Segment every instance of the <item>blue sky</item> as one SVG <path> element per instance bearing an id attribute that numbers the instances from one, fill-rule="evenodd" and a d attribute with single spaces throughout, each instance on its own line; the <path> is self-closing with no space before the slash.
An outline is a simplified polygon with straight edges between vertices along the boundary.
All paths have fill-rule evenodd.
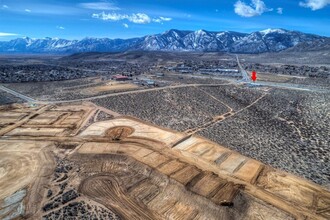
<path id="1" fill-rule="evenodd" d="M 161 33 L 170 29 L 193 30 L 203 29 L 213 31 L 223 31 L 228 30 L 248 33 L 269 28 L 283 28 L 322 35 L 330 37 L 330 0 L 243 0 L 120 0 L 33 0 L 0 0 L 0 41 L 26 36 L 34 38 L 54 37 L 70 39 L 80 39 L 87 37 L 132 38 L 152 34 Z"/>

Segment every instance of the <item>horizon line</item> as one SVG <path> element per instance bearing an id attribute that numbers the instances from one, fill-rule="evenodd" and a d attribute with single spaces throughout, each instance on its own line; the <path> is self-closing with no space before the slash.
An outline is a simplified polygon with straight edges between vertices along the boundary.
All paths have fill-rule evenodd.
<path id="1" fill-rule="evenodd" d="M 79 38 L 70 39 L 70 41 L 74 41 L 75 40 L 79 41 L 85 39 L 103 39 L 118 40 L 116 39 L 127 40 L 136 38 L 140 38 L 148 36 L 157 35 L 163 34 L 169 31 L 173 30 L 185 32 L 191 32 L 204 31 L 214 33 L 231 32 L 243 34 L 251 34 L 257 32 L 261 32 L 267 30 L 274 30 L 278 29 L 288 31 L 295 32 L 299 32 L 305 34 L 315 35 L 323 37 L 330 38 L 330 36 L 321 35 L 317 34 L 304 32 L 297 30 L 291 30 L 283 28 L 268 28 L 257 31 L 248 32 L 230 31 L 226 30 L 222 31 L 209 31 L 205 29 L 191 30 L 183 30 L 172 28 L 160 33 L 156 33 L 139 36 L 133 37 L 123 38 L 117 37 L 119 38 L 101 37 L 91 37 L 87 36 Z M 56 37 L 47 37 L 49 36 L 39 38 L 33 37 L 25 36 L 18 34 L 16 34 L 17 37 L 12 39 L 6 40 L 1 40 L 1 36 L 0 38 L 0 42 L 8 42 L 13 40 L 20 39 L 28 38 L 34 40 L 48 39 L 47 38 L 54 40 L 58 39 L 59 40 L 69 40 L 68 38 Z M 18 37 L 21 36 L 23 37 Z"/>

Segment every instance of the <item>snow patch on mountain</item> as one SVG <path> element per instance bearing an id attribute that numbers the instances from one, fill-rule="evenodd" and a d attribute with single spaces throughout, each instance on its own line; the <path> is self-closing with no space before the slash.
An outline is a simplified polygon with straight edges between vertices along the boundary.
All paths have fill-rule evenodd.
<path id="1" fill-rule="evenodd" d="M 139 38 L 125 39 L 93 38 L 85 38 L 81 40 L 69 40 L 57 38 L 52 38 L 34 39 L 26 37 L 4 42 L 0 42 L 0 53 L 58 53 L 97 52 L 119 52 L 131 50 L 160 51 L 216 51 L 238 53 L 253 53 L 276 52 L 284 50 L 305 42 L 312 42 L 316 40 L 329 39 L 329 38 L 295 31 L 291 31 L 283 29 L 268 29 L 251 33 L 250 34 L 228 31 L 215 32 L 203 30 L 191 31 L 185 31 L 172 29 L 159 34 L 151 35 Z"/>

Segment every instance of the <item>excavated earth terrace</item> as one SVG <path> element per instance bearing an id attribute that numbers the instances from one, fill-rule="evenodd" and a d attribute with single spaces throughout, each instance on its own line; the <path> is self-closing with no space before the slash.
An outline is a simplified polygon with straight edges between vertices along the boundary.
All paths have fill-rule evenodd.
<path id="1" fill-rule="evenodd" d="M 28 106 L 21 104 L 0 107 L 0 219 L 24 218 L 29 219 L 193 219 L 330 219 L 330 192 L 315 183 L 273 168 L 259 161 L 249 158 L 192 133 L 185 133 L 159 127 L 135 118 L 121 115 L 91 103 Z"/>

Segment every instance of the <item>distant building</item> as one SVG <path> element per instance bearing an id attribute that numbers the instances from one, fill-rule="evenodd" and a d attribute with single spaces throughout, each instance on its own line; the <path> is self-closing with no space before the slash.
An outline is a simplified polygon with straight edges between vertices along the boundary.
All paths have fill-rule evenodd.
<path id="1" fill-rule="evenodd" d="M 217 68 L 214 68 L 210 69 L 199 69 L 199 71 L 204 72 L 220 72 L 229 73 L 227 72 L 235 73 L 240 72 L 236 69 L 223 69 Z"/>
<path id="2" fill-rule="evenodd" d="M 116 75 L 114 76 L 112 76 L 112 80 L 121 81 L 125 81 L 129 80 L 129 77 L 128 76 Z"/>

